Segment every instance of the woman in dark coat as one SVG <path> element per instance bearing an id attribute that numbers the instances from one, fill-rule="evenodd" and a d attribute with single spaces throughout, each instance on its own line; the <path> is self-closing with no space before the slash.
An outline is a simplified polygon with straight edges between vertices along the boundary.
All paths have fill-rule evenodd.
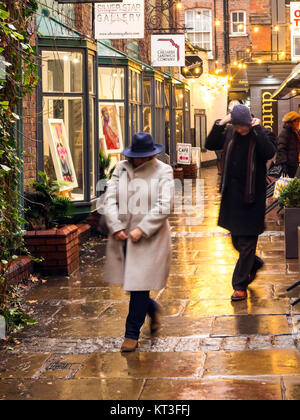
<path id="1" fill-rule="evenodd" d="M 233 277 L 233 287 L 235 291 L 232 297 L 234 301 L 247 299 L 247 287 L 255 278 L 257 272 L 263 265 L 263 261 L 255 255 L 259 235 L 264 232 L 265 226 L 264 222 L 266 205 L 266 162 L 273 157 L 276 150 L 268 131 L 260 125 L 260 121 L 252 118 L 250 111 L 245 105 L 237 105 L 229 116 L 220 121 L 216 122 L 206 141 L 206 149 L 211 150 L 218 150 L 223 149 L 222 199 L 219 220 L 219 225 L 231 232 L 234 247 L 239 251 L 240 255 Z"/>
<path id="2" fill-rule="evenodd" d="M 278 145 L 277 157 L 276 161 L 276 165 L 283 165 L 283 172 L 291 178 L 295 177 L 297 170 L 299 166 L 300 144 L 300 136 L 299 131 L 300 115 L 296 112 L 290 112 L 283 117 L 284 126 L 279 136 Z"/>

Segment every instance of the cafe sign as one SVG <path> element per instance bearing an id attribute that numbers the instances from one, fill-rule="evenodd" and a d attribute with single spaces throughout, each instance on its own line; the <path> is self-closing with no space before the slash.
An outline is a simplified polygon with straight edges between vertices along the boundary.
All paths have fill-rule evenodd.
<path id="1" fill-rule="evenodd" d="M 179 143 L 177 145 L 177 163 L 179 164 L 190 165 L 192 160 L 192 146 L 191 144 Z"/>
<path id="2" fill-rule="evenodd" d="M 143 39 L 145 35 L 145 5 L 144 0 L 125 0 L 121 3 L 117 2 L 99 3 L 95 5 L 95 38 L 99 40 L 116 39 Z"/>

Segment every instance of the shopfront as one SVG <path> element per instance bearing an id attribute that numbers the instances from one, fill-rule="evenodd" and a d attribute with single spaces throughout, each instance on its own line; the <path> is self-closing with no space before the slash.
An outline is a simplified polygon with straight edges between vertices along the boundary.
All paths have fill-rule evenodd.
<path id="1" fill-rule="evenodd" d="M 38 170 L 43 171 L 52 179 L 60 181 L 67 196 L 73 201 L 79 212 L 86 212 L 92 208 L 96 200 L 97 162 L 98 151 L 96 139 L 98 128 L 96 111 L 97 113 L 96 45 L 90 41 L 76 38 L 74 34 L 74 38 L 60 38 L 44 37 L 38 39 L 38 51 L 41 58 L 40 73 L 40 82 L 38 92 L 38 129 L 37 138 L 42 141 L 38 141 Z"/>

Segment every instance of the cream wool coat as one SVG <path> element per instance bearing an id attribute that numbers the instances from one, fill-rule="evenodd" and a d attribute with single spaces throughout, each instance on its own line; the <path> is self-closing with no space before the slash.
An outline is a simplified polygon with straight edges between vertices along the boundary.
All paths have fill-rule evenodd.
<path id="1" fill-rule="evenodd" d="M 106 260 L 104 272 L 104 280 L 110 283 L 123 285 L 125 291 L 141 291 L 160 290 L 165 287 L 169 274 L 171 259 L 171 239 L 168 219 L 174 203 L 174 184 L 173 169 L 155 158 L 146 162 L 136 169 L 128 160 L 118 163 L 106 192 L 104 204 L 106 221 L 110 232 L 106 254 Z M 123 230 L 128 234 L 138 226 L 143 232 L 143 236 L 138 243 L 133 243 L 129 237 L 127 244 L 127 252 L 125 261 L 123 248 L 124 242 L 115 240 L 113 234 Z M 124 211 L 123 205 L 129 202 L 148 203 L 148 211 L 141 214 L 129 207 L 129 211 Z M 148 186 L 148 192 L 144 185 L 139 189 L 135 189 L 129 183 L 133 180 L 138 183 L 142 179 Z M 143 191 L 139 199 L 135 195 L 138 191 Z M 151 199 L 151 184 L 154 191 Z M 125 192 L 127 199 L 122 198 Z"/>

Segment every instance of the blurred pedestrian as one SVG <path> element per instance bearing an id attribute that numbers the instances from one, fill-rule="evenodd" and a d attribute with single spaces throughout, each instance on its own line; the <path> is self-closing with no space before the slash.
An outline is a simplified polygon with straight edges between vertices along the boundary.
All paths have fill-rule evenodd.
<path id="1" fill-rule="evenodd" d="M 148 314 L 151 319 L 151 332 L 155 333 L 160 327 L 160 306 L 150 298 L 150 290 L 158 291 L 165 287 L 169 273 L 171 258 L 171 244 L 169 224 L 168 220 L 173 204 L 174 184 L 173 171 L 171 167 L 155 157 L 163 151 L 163 146 L 154 143 L 152 136 L 148 133 L 139 133 L 133 136 L 132 146 L 125 149 L 122 154 L 128 159 L 118 163 L 108 187 L 105 199 L 105 216 L 110 232 L 107 248 L 107 257 L 104 276 L 106 281 L 115 284 L 123 284 L 124 290 L 130 292 L 130 299 L 129 312 L 126 323 L 125 339 L 121 348 L 121 352 L 131 352 L 136 350 L 141 329 Z M 134 208 L 134 203 L 147 203 L 146 208 Z"/>
<path id="2" fill-rule="evenodd" d="M 223 170 L 221 187 L 222 198 L 219 221 L 219 226 L 231 231 L 232 241 L 240 256 L 233 275 L 233 283 L 234 293 L 231 297 L 233 301 L 245 300 L 247 296 L 247 289 L 249 285 L 255 278 L 258 270 L 262 268 L 264 263 L 256 254 L 258 236 L 265 230 L 266 188 L 266 162 L 275 155 L 275 146 L 269 136 L 269 132 L 261 125 L 259 120 L 252 117 L 250 110 L 244 105 L 237 105 L 227 117 L 216 122 L 206 141 L 206 149 L 211 150 L 224 150 L 223 159 Z"/>
<path id="3" fill-rule="evenodd" d="M 300 134 L 299 130 L 300 116 L 297 112 L 290 112 L 283 117 L 284 126 L 279 136 L 278 143 L 277 157 L 276 161 L 276 165 L 282 165 L 282 172 L 287 175 L 291 178 L 295 177 L 297 170 L 299 166 L 300 148 Z"/>

